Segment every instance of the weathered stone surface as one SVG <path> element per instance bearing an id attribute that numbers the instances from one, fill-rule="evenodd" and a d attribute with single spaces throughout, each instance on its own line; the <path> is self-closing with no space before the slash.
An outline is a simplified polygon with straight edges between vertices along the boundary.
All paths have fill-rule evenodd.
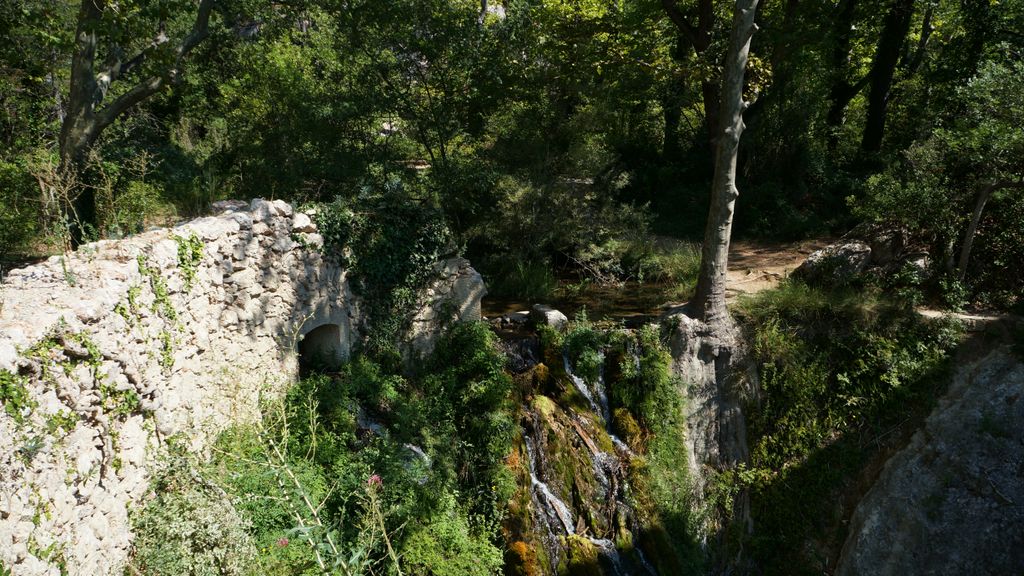
<path id="1" fill-rule="evenodd" d="M 346 271 L 316 249 L 322 242 L 312 221 L 283 202 L 258 200 L 220 205 L 221 214 L 117 241 L 90 243 L 74 253 L 50 258 L 42 264 L 11 271 L 0 289 L 0 369 L 21 375 L 35 407 L 25 409 L 26 422 L 19 424 L 0 408 L 0 563 L 18 575 L 60 574 L 56 559 L 63 557 L 69 575 L 121 574 L 132 543 L 127 509 L 146 493 L 150 472 L 170 435 L 180 435 L 191 449 L 202 452 L 223 428 L 256 417 L 260 395 L 280 393 L 298 371 L 297 349 L 305 334 L 330 326 L 332 352 L 338 359 L 347 356 L 354 340 L 359 337 L 360 306 L 348 283 Z M 411 336 L 412 348 L 425 352 L 432 348 L 437 331 L 451 321 L 478 319 L 484 286 L 466 259 L 449 259 L 437 265 L 438 278 L 422 295 Z M 193 234 L 204 242 L 201 259 L 193 265 L 178 260 L 178 239 Z M 139 402 L 121 414 L 102 403 L 111 390 L 135 393 Z M 48 432 L 48 423 L 57 414 L 73 417 L 73 425 L 65 431 Z M 195 271 L 189 289 L 184 278 L 188 270 Z"/>
<path id="2" fill-rule="evenodd" d="M 868 244 L 858 241 L 852 241 L 833 244 L 813 253 L 793 272 L 793 276 L 800 278 L 809 283 L 843 284 L 848 282 L 866 270 L 871 260 L 872 250 Z"/>
<path id="3" fill-rule="evenodd" d="M 702 507 L 711 488 L 708 483 L 714 472 L 731 468 L 746 461 L 749 453 L 743 409 L 744 404 L 757 403 L 759 386 L 756 365 L 750 358 L 740 328 L 734 324 L 717 334 L 705 323 L 689 316 L 684 308 L 670 310 L 662 320 L 662 326 L 668 328 L 672 371 L 685 387 L 688 460 L 696 507 Z M 733 518 L 749 530 L 749 503 L 746 495 L 741 493 L 734 500 Z M 706 526 L 711 531 L 721 526 Z"/>
<path id="4" fill-rule="evenodd" d="M 413 317 L 411 326 L 401 346 L 402 354 L 408 361 L 416 356 L 429 354 L 434 348 L 438 336 L 444 327 L 458 321 L 476 321 L 481 319 L 481 300 L 486 293 L 486 287 L 480 274 L 472 268 L 468 260 L 461 258 L 449 258 L 436 265 L 437 278 L 420 295 L 420 309 Z"/>
<path id="5" fill-rule="evenodd" d="M 1024 365 L 1007 350 L 996 350 L 982 360 L 960 369 L 947 393 L 906 448 L 891 458 L 853 515 L 848 536 L 835 573 L 839 576 L 995 575 L 1020 574 L 1024 564 L 1024 378 Z"/>
<path id="6" fill-rule="evenodd" d="M 543 325 L 558 329 L 564 328 L 569 322 L 567 316 L 563 313 L 546 305 L 540 304 L 535 304 L 530 311 L 530 318 L 533 323 L 538 326 Z"/>

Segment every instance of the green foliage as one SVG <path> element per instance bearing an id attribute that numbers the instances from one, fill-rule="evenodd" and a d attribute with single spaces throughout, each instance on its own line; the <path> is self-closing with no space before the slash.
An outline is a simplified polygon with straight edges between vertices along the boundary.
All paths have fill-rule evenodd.
<path id="1" fill-rule="evenodd" d="M 72 411 L 61 410 L 47 417 L 46 428 L 48 434 L 53 435 L 60 432 L 66 435 L 72 431 L 79 420 L 79 416 Z"/>
<path id="2" fill-rule="evenodd" d="M 155 576 L 188 574 L 200 576 L 248 575 L 255 556 L 253 544 L 246 530 L 247 526 L 220 489 L 201 476 L 194 464 L 186 456 L 176 456 L 152 480 L 149 502 L 131 516 L 134 539 L 130 566 L 133 572 Z"/>
<path id="3" fill-rule="evenodd" d="M 174 306 L 169 297 L 169 293 L 166 281 L 161 275 L 159 269 L 150 267 L 147 258 L 144 254 L 137 255 L 137 265 L 139 273 L 148 280 L 154 299 L 152 307 L 153 311 L 158 313 L 166 322 L 171 322 L 177 319 L 177 311 Z"/>
<path id="4" fill-rule="evenodd" d="M 978 252 L 965 272 L 973 285 L 969 288 L 974 297 L 980 292 L 1019 290 L 1024 281 L 1013 264 L 1021 254 L 1017 241 L 1022 228 L 1021 211 L 1024 171 L 1019 160 L 1024 153 L 1024 137 L 1019 129 L 1024 117 L 1015 102 L 1016 96 L 1024 87 L 1024 63 L 995 61 L 986 63 L 972 79 L 955 91 L 955 105 L 927 137 L 914 143 L 884 172 L 868 180 L 868 195 L 852 200 L 855 214 L 865 219 L 894 223 L 905 227 L 928 242 L 933 255 L 941 262 L 958 255 L 977 197 L 993 186 L 997 187 L 990 202 L 1004 208 L 997 212 L 991 206 L 986 210 L 975 240 Z M 939 291 L 942 296 L 960 291 L 944 285 Z"/>
<path id="5" fill-rule="evenodd" d="M 3 405 L 5 412 L 19 425 L 24 424 L 29 414 L 37 407 L 37 403 L 30 395 L 26 386 L 27 382 L 26 378 L 5 370 L 0 370 L 0 401 Z"/>
<path id="6" fill-rule="evenodd" d="M 0 263 L 10 256 L 23 252 L 35 238 L 39 228 L 40 218 L 35 200 L 31 195 L 33 191 L 33 184 L 31 176 L 22 166 L 6 162 L 0 156 Z"/>
<path id="7" fill-rule="evenodd" d="M 206 475 L 224 489 L 248 527 L 249 537 L 258 551 L 253 571 L 261 574 L 362 573 L 383 563 L 409 574 L 491 574 L 501 566 L 503 554 L 497 543 L 505 505 L 514 490 L 514 480 L 504 464 L 516 426 L 511 416 L 511 381 L 503 371 L 504 359 L 494 346 L 494 337 L 485 324 L 458 324 L 451 329 L 417 375 L 407 378 L 359 355 L 332 377 L 315 375 L 292 386 L 283 401 L 266 404 L 262 423 L 254 427 L 234 427 L 221 435 Z"/>
<path id="8" fill-rule="evenodd" d="M 204 245 L 201 239 L 193 233 L 190 233 L 188 237 L 182 237 L 172 234 L 172 238 L 177 244 L 178 268 L 182 275 L 184 280 L 184 287 L 186 292 L 190 291 L 196 275 L 196 268 L 203 256 Z"/>
<path id="9" fill-rule="evenodd" d="M 383 194 L 367 193 L 354 202 L 340 197 L 332 203 L 320 207 L 316 214 L 319 229 L 324 238 L 324 252 L 338 257 L 349 270 L 357 291 L 364 299 L 366 310 L 367 338 L 363 345 L 369 354 L 381 357 L 396 355 L 396 341 L 408 327 L 417 294 L 436 274 L 435 266 L 439 259 L 453 252 L 451 235 L 439 213 L 424 207 L 404 194 L 398 182 Z"/>
<path id="10" fill-rule="evenodd" d="M 740 306 L 741 317 L 753 333 L 753 352 L 758 360 L 764 397 L 761 406 L 752 410 L 749 420 L 751 465 L 719 480 L 725 492 L 750 487 L 755 528 L 754 557 L 769 574 L 809 574 L 821 569 L 807 553 L 807 540 L 834 533 L 829 509 L 843 491 L 849 489 L 859 470 L 911 415 L 921 418 L 941 392 L 947 353 L 957 343 L 957 326 L 943 322 L 927 323 L 902 305 L 877 301 L 878 294 L 842 290 L 829 292 L 791 281 L 776 289 L 746 300 Z"/>
<path id="11" fill-rule="evenodd" d="M 431 517 L 408 527 L 409 534 L 402 545 L 402 558 L 408 574 L 440 576 L 487 576 L 500 572 L 503 562 L 502 550 L 493 544 L 489 535 L 473 529 L 469 524 L 468 518 L 460 511 L 453 494 L 445 494 L 445 500 Z"/>
<path id="12" fill-rule="evenodd" d="M 531 302 L 542 302 L 551 298 L 558 286 L 558 282 L 549 264 L 543 261 L 525 260 L 508 260 L 499 265 L 495 265 L 493 275 L 488 278 L 488 289 L 490 294 L 501 297 L 512 297 Z"/>
<path id="13" fill-rule="evenodd" d="M 591 324 L 584 308 L 579 312 L 562 338 L 565 353 L 569 360 L 574 372 L 589 382 L 597 381 L 604 359 L 602 348 L 605 343 L 605 335 Z"/>

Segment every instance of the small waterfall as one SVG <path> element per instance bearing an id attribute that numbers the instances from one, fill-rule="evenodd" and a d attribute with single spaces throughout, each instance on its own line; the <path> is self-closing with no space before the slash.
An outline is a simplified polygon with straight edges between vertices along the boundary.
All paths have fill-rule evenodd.
<path id="1" fill-rule="evenodd" d="M 611 432 L 612 423 L 608 391 L 606 387 L 605 354 L 601 352 L 596 378 L 584 378 L 574 372 L 574 365 L 568 354 L 563 352 L 562 357 L 565 376 L 587 404 L 578 410 L 560 403 L 555 399 L 544 399 L 557 407 L 552 413 L 529 404 L 523 407 L 522 436 L 530 481 L 529 494 L 532 509 L 534 544 L 543 548 L 547 559 L 542 571 L 554 574 L 567 559 L 569 538 L 582 538 L 589 541 L 597 555 L 601 574 L 608 576 L 658 576 L 658 572 L 636 545 L 628 552 L 620 551 L 615 542 L 625 534 L 618 532 L 626 527 L 633 534 L 640 534 L 629 500 L 629 486 L 626 476 L 627 462 L 636 455 L 626 443 Z M 577 476 L 566 476 L 562 463 L 549 462 L 548 457 L 561 459 L 563 455 L 550 452 L 555 435 L 559 440 L 558 450 L 572 449 L 560 443 L 568 440 L 583 449 L 583 453 L 574 452 L 570 458 L 576 467 L 589 461 L 588 487 L 583 495 L 575 495 Z M 529 342 L 508 341 L 503 345 L 510 357 L 510 368 L 516 373 L 524 372 L 537 363 L 541 355 L 535 339 Z M 634 362 L 640 362 L 635 352 L 631 350 Z M 581 505 L 579 496 L 590 500 Z M 588 510 L 573 510 L 579 504 Z"/>
<path id="2" fill-rule="evenodd" d="M 524 435 L 524 440 L 528 456 L 531 485 L 534 493 L 543 503 L 549 517 L 553 515 L 557 520 L 566 534 L 575 534 L 572 510 L 559 497 L 552 492 L 547 484 L 538 479 L 536 472 L 535 454 L 532 439 Z"/>
<path id="3" fill-rule="evenodd" d="M 584 397 L 595 413 L 604 415 L 604 410 L 596 403 L 588 385 L 584 379 L 574 373 L 572 368 L 568 353 L 563 353 L 563 366 L 565 372 L 576 388 Z"/>

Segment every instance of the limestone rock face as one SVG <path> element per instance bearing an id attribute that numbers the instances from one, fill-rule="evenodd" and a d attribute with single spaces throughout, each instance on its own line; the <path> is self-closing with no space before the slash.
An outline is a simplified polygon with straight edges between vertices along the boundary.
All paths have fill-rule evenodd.
<path id="1" fill-rule="evenodd" d="M 426 355 L 433 351 L 438 337 L 446 326 L 454 322 L 475 321 L 481 320 L 481 300 L 487 292 L 482 277 L 470 264 L 468 260 L 456 257 L 447 259 L 435 265 L 436 278 L 421 294 L 419 311 L 414 314 L 411 326 L 402 342 L 401 351 L 408 362 L 416 356 Z"/>
<path id="2" fill-rule="evenodd" d="M 858 241 L 853 241 L 833 244 L 813 253 L 794 271 L 793 275 L 811 283 L 843 284 L 862 273 L 866 270 L 871 260 L 872 250 L 868 244 Z"/>
<path id="3" fill-rule="evenodd" d="M 743 408 L 746 403 L 757 403 L 759 387 L 756 366 L 750 358 L 739 327 L 734 325 L 720 333 L 713 332 L 707 324 L 691 317 L 683 310 L 671 310 L 662 320 L 662 325 L 668 328 L 672 370 L 685 387 L 688 457 L 696 505 L 701 506 L 706 493 L 711 472 L 727 469 L 746 461 L 749 453 Z M 734 517 L 749 529 L 749 501 L 742 493 L 735 500 Z M 709 531 L 722 527 L 708 526 Z"/>
<path id="4" fill-rule="evenodd" d="M 565 327 L 569 321 L 565 314 L 560 311 L 543 304 L 535 304 L 530 311 L 530 319 L 536 326 L 548 326 L 557 329 L 561 329 Z"/>
<path id="5" fill-rule="evenodd" d="M 132 540 L 127 510 L 147 492 L 149 478 L 169 436 L 179 435 L 192 450 L 202 453 L 225 427 L 257 417 L 261 396 L 279 394 L 296 375 L 305 336 L 340 359 L 348 355 L 361 326 L 360 302 L 349 286 L 346 270 L 316 249 L 323 244 L 312 220 L 282 201 L 227 202 L 216 207 L 219 214 L 121 240 L 89 243 L 75 252 L 9 273 L 0 288 L 0 377 L 5 388 L 25 393 L 21 400 L 3 399 L 0 409 L 0 566 L 11 568 L 16 575 L 58 574 L 61 557 L 69 575 L 121 574 Z M 466 260 L 454 259 L 438 264 L 438 278 L 420 298 L 416 341 L 431 342 L 443 311 L 458 319 L 479 319 L 483 282 Z"/>
<path id="6" fill-rule="evenodd" d="M 839 576 L 902 576 L 958 574 L 983 575 L 1020 574 L 1024 563 L 1024 377 L 1024 365 L 1005 350 L 996 350 L 984 359 L 960 369 L 950 389 L 906 448 L 891 458 L 852 516 L 849 534 L 835 573 Z"/>

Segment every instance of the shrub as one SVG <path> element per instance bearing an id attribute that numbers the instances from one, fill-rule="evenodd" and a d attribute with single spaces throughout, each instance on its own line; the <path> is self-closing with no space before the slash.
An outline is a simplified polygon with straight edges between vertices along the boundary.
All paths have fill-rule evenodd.
<path id="1" fill-rule="evenodd" d="M 152 481 L 149 502 L 132 517 L 132 526 L 135 537 L 130 565 L 138 573 L 156 576 L 176 576 L 184 574 L 199 576 L 221 576 L 246 574 L 255 558 L 255 548 L 247 531 L 248 527 L 219 489 L 203 477 L 186 457 L 176 457 Z"/>
<path id="2" fill-rule="evenodd" d="M 19 255 L 26 250 L 37 232 L 40 218 L 37 202 L 32 194 L 38 195 L 38 189 L 27 170 L 15 164 L 0 161 L 0 265 L 7 257 Z"/>
<path id="3" fill-rule="evenodd" d="M 834 517 L 827 512 L 842 491 L 874 453 L 896 437 L 911 415 L 922 418 L 939 394 L 946 364 L 946 353 L 957 343 L 957 326 L 941 322 L 927 323 L 899 302 L 879 301 L 877 292 L 855 292 L 849 289 L 822 290 L 791 281 L 740 303 L 740 318 L 753 334 L 753 353 L 758 362 L 763 394 L 761 404 L 748 412 L 748 436 L 751 448 L 750 468 L 718 479 L 722 494 L 734 493 L 742 487 L 749 487 L 755 530 L 752 553 L 767 574 L 808 574 L 821 572 L 817 561 L 807 555 L 807 539 L 835 537 Z"/>
<path id="4" fill-rule="evenodd" d="M 492 267 L 493 272 L 488 279 L 488 291 L 495 296 L 501 297 L 516 298 L 531 302 L 543 302 L 549 300 L 559 285 L 549 262 L 532 260 L 522 261 L 507 260 L 502 264 Z"/>

